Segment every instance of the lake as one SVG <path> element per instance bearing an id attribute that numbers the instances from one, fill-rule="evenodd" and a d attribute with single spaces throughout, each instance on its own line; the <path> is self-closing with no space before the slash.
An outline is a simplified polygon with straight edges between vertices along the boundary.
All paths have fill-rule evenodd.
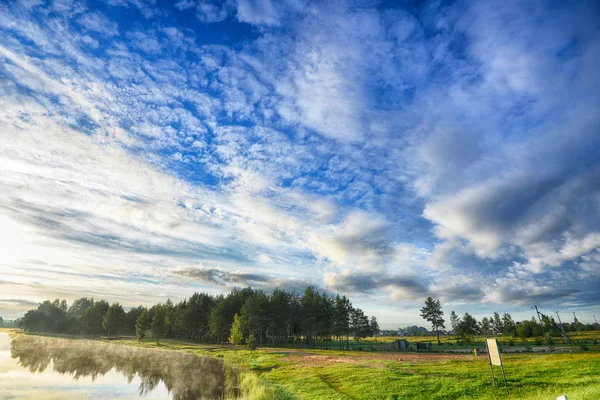
<path id="1" fill-rule="evenodd" d="M 0 332 L 0 399 L 207 399 L 231 399 L 239 397 L 238 386 L 239 371 L 216 358 L 199 356 L 182 352 L 128 347 L 87 340 L 72 340 L 20 335 L 11 338 L 6 332 Z"/>

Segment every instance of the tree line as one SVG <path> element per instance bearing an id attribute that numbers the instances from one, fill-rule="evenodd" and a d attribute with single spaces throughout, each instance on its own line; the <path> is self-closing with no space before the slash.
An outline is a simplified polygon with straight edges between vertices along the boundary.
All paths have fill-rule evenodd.
<path id="1" fill-rule="evenodd" d="M 69 306 L 65 300 L 43 301 L 37 309 L 28 311 L 20 321 L 20 325 L 25 331 L 67 334 L 102 335 L 112 336 L 123 335 L 135 335 L 141 340 L 150 335 L 158 341 L 163 337 L 197 342 L 243 344 L 248 342 L 263 346 L 282 346 L 302 343 L 309 347 L 348 347 L 349 338 L 353 337 L 357 342 L 380 331 L 376 317 L 369 318 L 360 308 L 354 307 L 348 297 L 318 292 L 314 287 L 310 286 L 301 294 L 276 288 L 271 294 L 249 288 L 240 289 L 236 288 L 226 295 L 213 296 L 205 293 L 196 293 L 181 302 L 174 303 L 170 300 L 148 308 L 141 306 L 126 310 L 118 303 L 110 304 L 106 301 L 85 297 L 77 299 Z"/>
<path id="2" fill-rule="evenodd" d="M 510 313 L 505 313 L 501 316 L 495 311 L 491 317 L 484 317 L 479 321 L 467 312 L 461 318 L 452 310 L 450 316 L 450 323 L 453 333 L 462 340 L 471 341 L 475 335 L 494 335 L 501 334 L 507 337 L 524 339 L 532 337 L 559 337 L 571 332 L 586 331 L 600 328 L 597 324 L 582 324 L 575 317 L 573 323 L 557 323 L 553 316 L 549 316 L 539 312 L 537 321 L 534 316 L 530 320 L 514 321 Z M 432 324 L 432 332 L 437 333 L 438 343 L 440 342 L 439 336 L 440 328 L 445 328 L 445 321 L 440 300 L 429 297 L 425 300 L 425 305 L 420 311 L 421 317 Z"/>

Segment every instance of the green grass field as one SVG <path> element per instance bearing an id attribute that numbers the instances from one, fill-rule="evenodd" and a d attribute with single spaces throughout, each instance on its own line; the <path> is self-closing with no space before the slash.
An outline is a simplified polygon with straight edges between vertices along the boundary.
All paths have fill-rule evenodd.
<path id="1" fill-rule="evenodd" d="M 553 399 L 562 394 L 567 394 L 570 400 L 584 399 L 595 400 L 600 399 L 600 353 L 593 351 L 562 354 L 521 354 L 504 356 L 505 369 L 510 395 L 506 396 L 500 380 L 501 371 L 498 367 L 495 371 L 499 386 L 497 390 L 493 387 L 487 357 L 448 355 L 371 352 L 346 352 L 327 350 L 262 349 L 254 351 L 199 346 L 174 342 L 165 342 L 160 346 L 164 349 L 186 351 L 219 357 L 254 371 L 260 376 L 260 380 L 268 386 L 281 389 L 295 399 L 496 399 L 500 398 L 519 399 Z M 115 344 L 149 347 L 156 347 L 154 342 L 137 343 L 133 340 L 120 340 Z"/>
<path id="2" fill-rule="evenodd" d="M 162 341 L 159 348 L 170 351 L 184 351 L 206 356 L 218 357 L 244 368 L 250 373 L 244 374 L 245 398 L 256 399 L 484 399 L 556 399 L 559 395 L 566 394 L 570 400 L 600 400 L 600 354 L 597 350 L 583 351 L 575 347 L 571 353 L 509 354 L 503 355 L 510 395 L 506 397 L 499 367 L 494 367 L 498 384 L 497 390 L 493 388 L 487 356 L 449 354 L 319 350 L 307 349 L 278 349 L 268 348 L 251 351 L 241 348 L 223 348 L 213 345 L 200 345 L 174 341 Z M 149 340 L 139 343 L 135 340 L 110 340 L 115 345 L 157 348 L 155 341 Z"/>

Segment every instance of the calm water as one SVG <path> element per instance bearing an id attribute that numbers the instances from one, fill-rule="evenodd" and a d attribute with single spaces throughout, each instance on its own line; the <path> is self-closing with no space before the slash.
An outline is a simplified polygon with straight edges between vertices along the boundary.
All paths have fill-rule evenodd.
<path id="1" fill-rule="evenodd" d="M 226 365 L 220 360 L 186 353 L 132 348 L 90 341 L 46 338 L 22 335 L 12 339 L 4 332 L 0 332 L 0 399 L 191 399 L 220 399 L 237 397 L 238 371 Z"/>

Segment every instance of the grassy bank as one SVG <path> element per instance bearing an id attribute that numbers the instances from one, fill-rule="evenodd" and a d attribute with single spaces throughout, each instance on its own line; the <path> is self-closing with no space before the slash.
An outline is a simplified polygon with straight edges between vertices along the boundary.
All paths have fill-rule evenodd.
<path id="1" fill-rule="evenodd" d="M 253 399 L 471 399 L 553 399 L 562 394 L 567 394 L 569 399 L 594 400 L 600 399 L 600 353 L 596 351 L 566 353 L 518 354 L 504 354 L 506 376 L 511 394 L 505 397 L 503 387 L 493 388 L 487 358 L 469 355 L 424 353 L 418 354 L 404 353 L 290 349 L 260 349 L 252 352 L 242 348 L 235 349 L 209 345 L 200 345 L 174 341 L 162 341 L 159 348 L 168 351 L 180 351 L 221 358 L 246 369 L 240 382 L 244 398 Z M 116 345 L 152 348 L 158 348 L 153 339 L 139 343 L 131 339 L 104 341 Z M 500 370 L 496 368 L 496 378 L 501 376 Z"/>
<path id="2" fill-rule="evenodd" d="M 241 349 L 225 349 L 174 342 L 163 342 L 160 347 L 164 349 L 193 352 L 198 354 L 219 357 L 242 366 L 259 374 L 258 387 L 262 381 L 272 391 L 270 395 L 286 397 L 283 393 L 289 393 L 298 399 L 488 399 L 506 398 L 502 388 L 493 389 L 487 357 L 450 355 L 354 352 L 318 350 L 262 349 L 252 352 Z M 570 400 L 584 399 L 595 400 L 600 398 L 600 352 L 581 352 L 564 354 L 530 354 L 504 355 L 506 375 L 510 391 L 509 399 L 553 399 L 562 394 L 567 394 Z M 150 341 L 139 343 L 133 340 L 120 340 L 112 343 L 131 346 L 156 347 L 155 343 Z M 496 376 L 502 376 L 498 368 Z"/>

